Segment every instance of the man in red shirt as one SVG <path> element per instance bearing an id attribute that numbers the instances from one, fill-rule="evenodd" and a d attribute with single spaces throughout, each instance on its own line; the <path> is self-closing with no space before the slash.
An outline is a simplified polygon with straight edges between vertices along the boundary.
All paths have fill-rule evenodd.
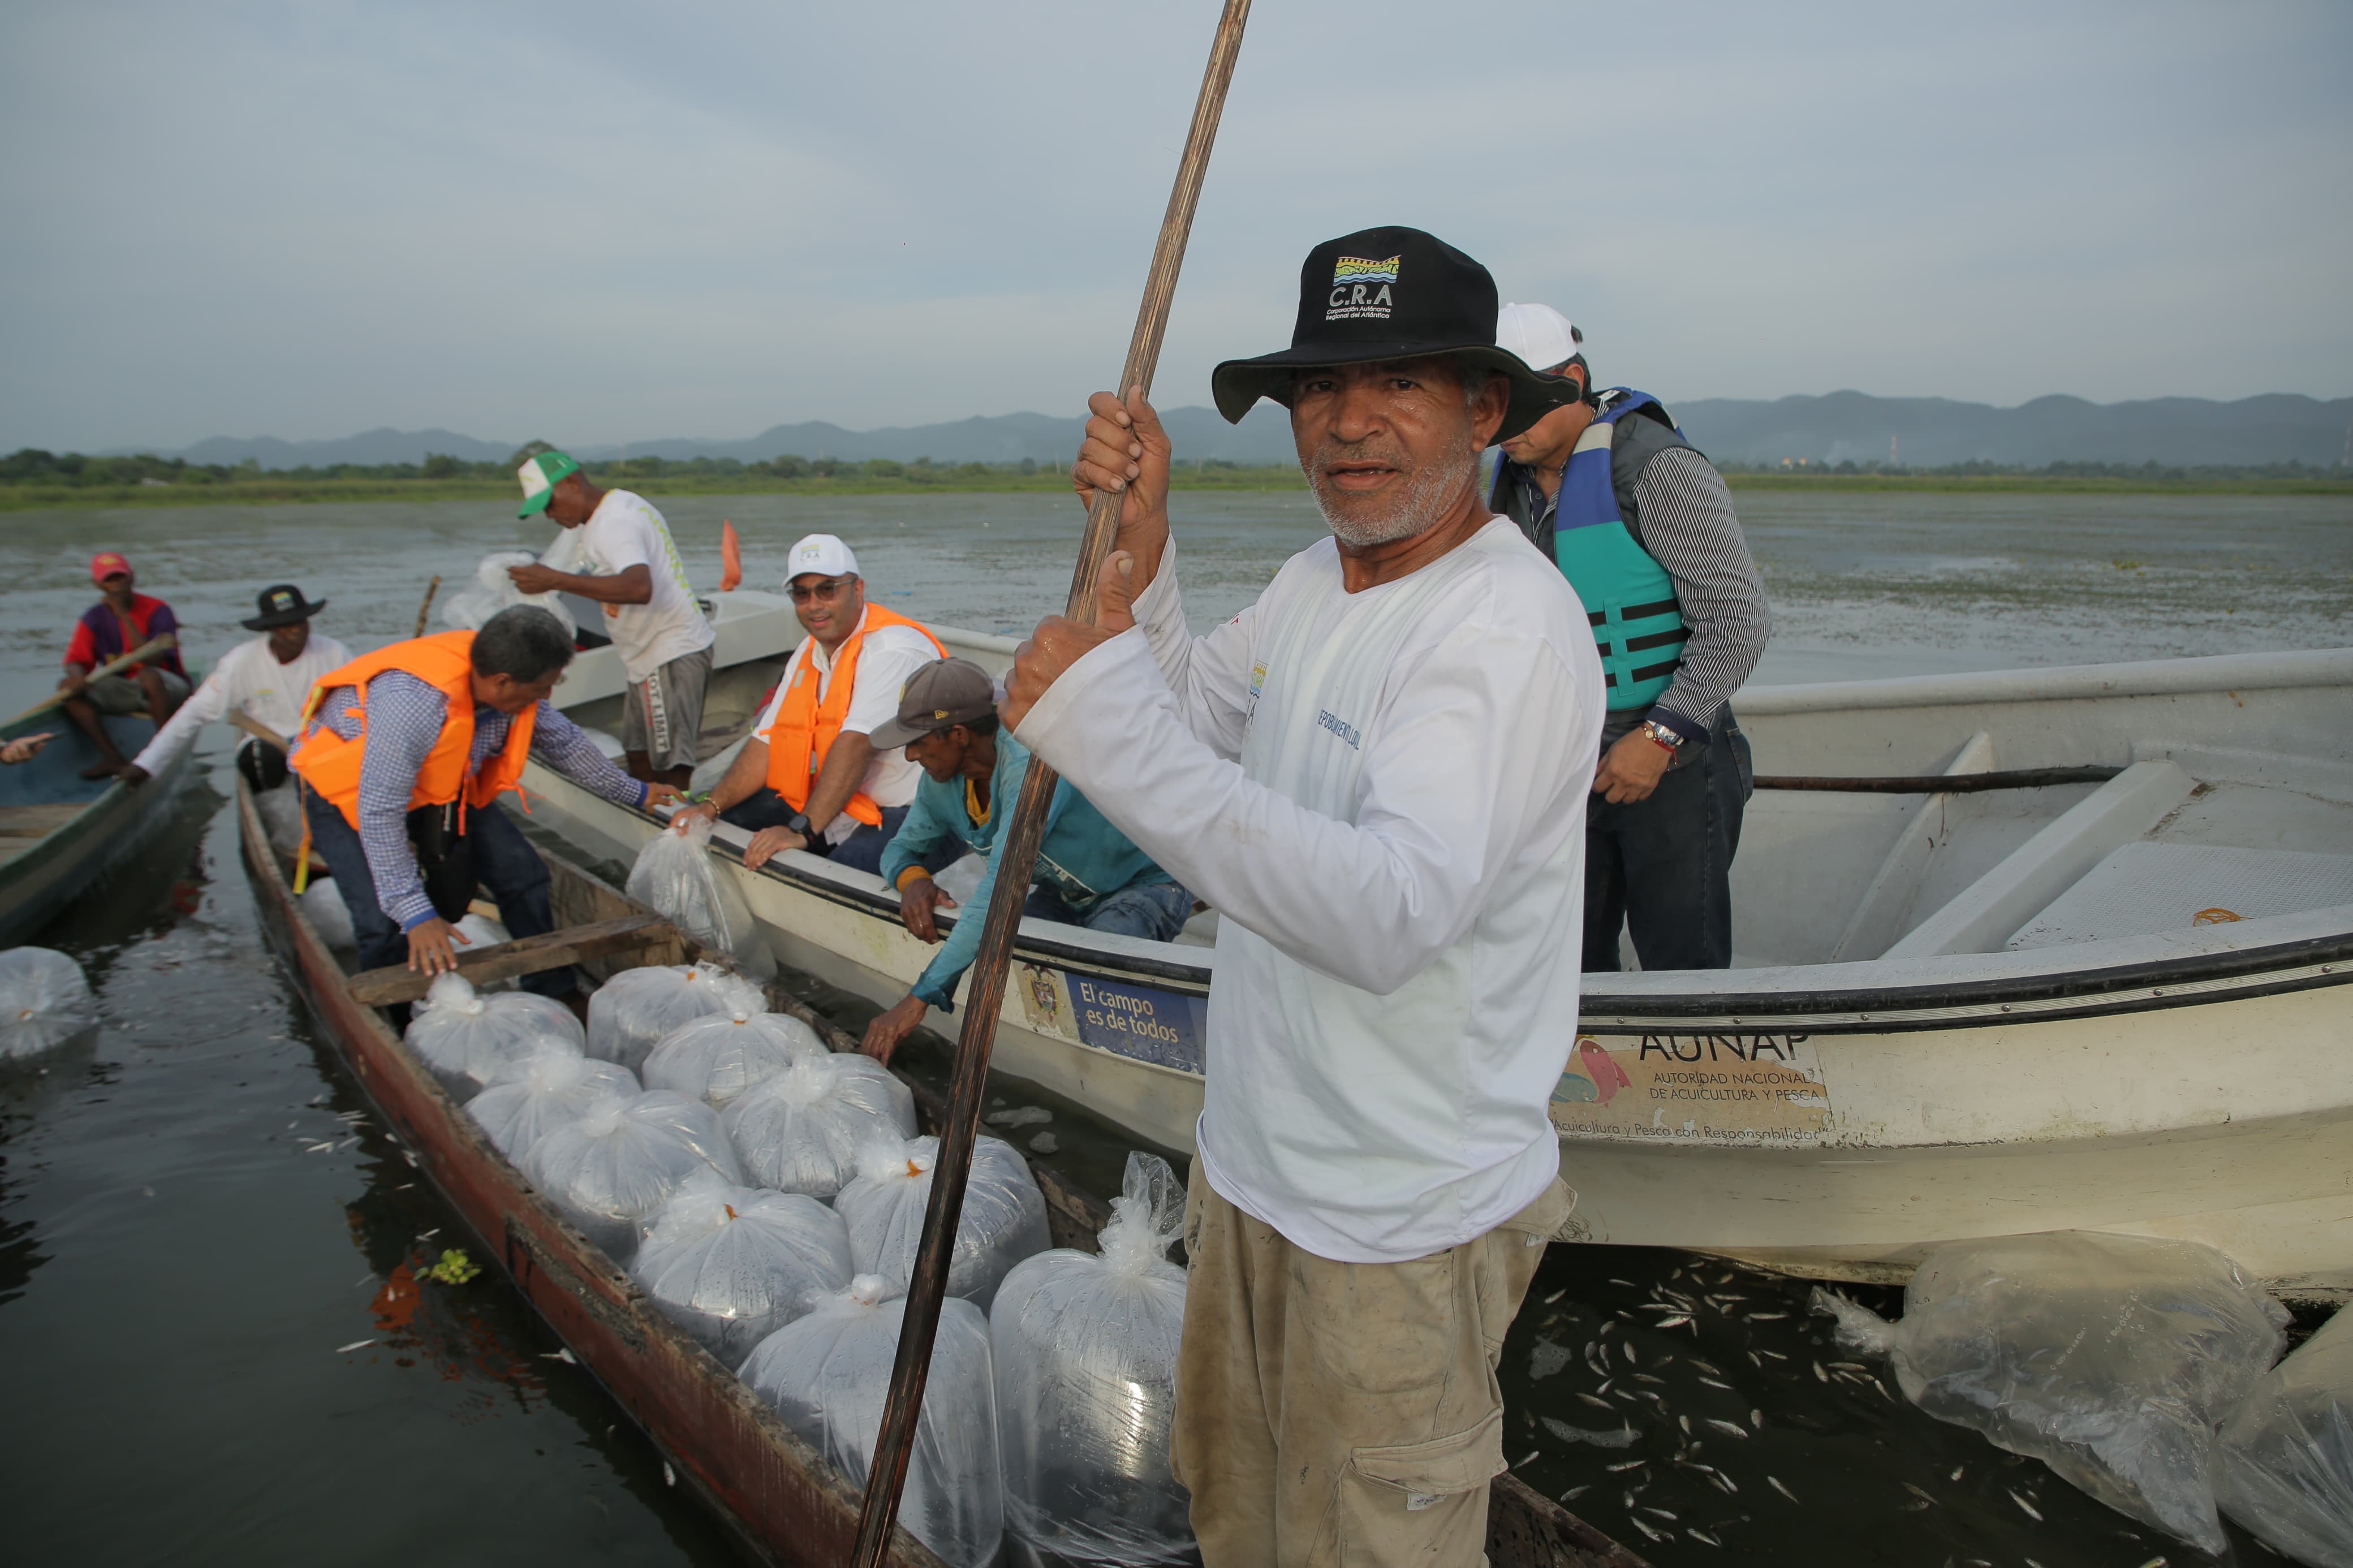
<path id="1" fill-rule="evenodd" d="M 67 672 L 58 688 L 68 694 L 60 709 L 98 747 L 100 762 L 82 770 L 83 777 L 95 778 L 117 776 L 130 765 L 104 726 L 101 716 L 146 714 L 159 730 L 192 690 L 176 645 L 150 659 L 92 681 L 92 670 L 160 636 L 178 633 L 175 616 L 164 602 L 137 593 L 131 563 L 119 552 L 102 552 L 93 557 L 90 572 L 103 598 L 82 615 L 74 630 L 64 659 Z"/>

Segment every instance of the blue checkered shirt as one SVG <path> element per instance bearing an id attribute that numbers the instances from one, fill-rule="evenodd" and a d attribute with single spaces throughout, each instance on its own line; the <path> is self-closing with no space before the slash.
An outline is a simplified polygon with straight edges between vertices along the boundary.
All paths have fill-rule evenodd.
<path id="1" fill-rule="evenodd" d="M 368 741 L 363 756 L 358 796 L 359 833 L 381 910 L 406 931 L 436 916 L 409 843 L 406 816 L 417 776 L 447 721 L 448 703 L 442 690 L 404 671 L 387 670 L 369 679 L 365 705 Z M 580 728 L 543 700 L 538 704 L 530 751 L 532 757 L 618 805 L 639 806 L 647 800 L 649 787 L 612 764 Z M 469 777 L 505 745 L 512 717 L 487 706 L 476 707 Z M 349 714 L 355 689 L 345 685 L 324 692 L 312 727 L 323 726 L 347 740 L 358 738 L 361 721 Z"/>

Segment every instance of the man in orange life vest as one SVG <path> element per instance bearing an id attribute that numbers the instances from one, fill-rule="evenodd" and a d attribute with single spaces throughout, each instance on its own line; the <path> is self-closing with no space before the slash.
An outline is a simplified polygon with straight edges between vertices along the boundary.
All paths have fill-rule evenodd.
<path id="1" fill-rule="evenodd" d="M 791 657 L 775 697 L 737 758 L 707 800 L 678 814 L 677 825 L 708 816 L 755 832 L 744 860 L 754 868 L 786 850 L 805 848 L 839 864 L 872 873 L 913 803 L 922 770 L 897 747 L 878 751 L 869 735 L 896 720 L 902 689 L 916 670 L 947 655 L 944 646 L 922 625 L 868 601 L 852 551 L 834 535 L 812 534 L 799 541 L 789 552 L 786 587 L 807 636 Z"/>
<path id="2" fill-rule="evenodd" d="M 313 689 L 289 765 L 302 782 L 310 837 L 351 911 L 364 968 L 402 963 L 430 975 L 455 968 L 455 945 L 469 942 L 454 929 L 479 885 L 489 889 L 511 934 L 520 939 L 554 930 L 548 869 L 496 801 L 517 784 L 527 758 L 535 758 L 607 798 L 632 806 L 653 806 L 678 797 L 674 785 L 636 781 L 606 759 L 588 737 L 546 700 L 574 654 L 571 639 L 553 615 L 520 605 L 494 615 L 476 632 L 451 631 L 393 645 L 324 673 Z M 577 985 L 569 967 L 523 977 L 524 988 L 565 998 Z"/>

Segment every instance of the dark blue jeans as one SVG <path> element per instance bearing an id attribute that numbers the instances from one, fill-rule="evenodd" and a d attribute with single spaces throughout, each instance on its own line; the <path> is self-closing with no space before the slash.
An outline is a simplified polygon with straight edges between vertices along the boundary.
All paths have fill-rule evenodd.
<path id="1" fill-rule="evenodd" d="M 501 921 L 515 938 L 543 934 L 554 929 L 550 898 L 551 878 L 544 861 L 503 811 L 494 804 L 468 813 L 468 837 L 471 839 L 476 877 L 498 905 Z M 379 906 L 360 837 L 336 807 L 313 792 L 304 791 L 313 847 L 326 862 L 353 919 L 363 969 L 406 964 L 409 952 L 406 933 Z M 577 988 L 575 971 L 566 966 L 521 977 L 522 989 L 551 997 L 565 995 Z"/>
<path id="2" fill-rule="evenodd" d="M 1193 897 L 1187 889 L 1174 882 L 1132 886 L 1111 895 L 1084 918 L 1075 913 L 1052 888 L 1041 885 L 1032 888 L 1024 905 L 1024 915 L 1103 932 L 1161 942 L 1172 941 L 1192 914 Z"/>
<path id="3" fill-rule="evenodd" d="M 822 838 L 812 840 L 808 851 L 829 859 L 831 863 L 879 875 L 881 855 L 906 818 L 909 806 L 881 807 L 880 826 L 861 825 L 839 845 L 828 846 Z M 763 785 L 756 793 L 721 814 L 721 821 L 750 831 L 784 826 L 797 810 L 773 789 Z M 960 841 L 950 839 L 923 860 L 926 869 L 936 872 L 962 857 L 968 848 Z"/>
<path id="4" fill-rule="evenodd" d="M 1588 973 L 1619 971 L 1620 928 L 1629 932 L 1643 970 L 1728 969 L 1733 955 L 1728 876 L 1752 784 L 1748 742 L 1726 710 L 1694 760 L 1664 774 L 1653 794 L 1641 801 L 1612 805 L 1597 794 L 1588 802 L 1582 969 Z"/>

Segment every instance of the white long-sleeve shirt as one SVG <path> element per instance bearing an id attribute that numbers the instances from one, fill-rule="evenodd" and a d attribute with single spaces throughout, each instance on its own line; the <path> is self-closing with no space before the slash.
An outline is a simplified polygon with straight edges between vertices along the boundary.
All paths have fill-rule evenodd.
<path id="1" fill-rule="evenodd" d="M 313 631 L 302 653 L 291 664 L 281 664 L 269 648 L 267 635 L 233 647 L 132 762 L 151 775 L 158 774 L 192 744 L 204 724 L 223 719 L 234 709 L 290 740 L 300 726 L 301 710 L 314 682 L 321 676 L 350 661 L 353 656 L 339 640 Z"/>
<path id="2" fill-rule="evenodd" d="M 1330 539 L 1290 559 L 1256 604 L 1198 641 L 1185 630 L 1173 544 L 1136 606 L 1139 626 L 1093 649 L 1057 680 L 1016 732 L 1163 867 L 1221 912 L 1205 1047 L 1208 1093 L 1196 1140 L 1204 1169 L 1220 1194 L 1312 1253 L 1344 1262 L 1400 1262 L 1479 1237 L 1533 1201 L 1557 1173 L 1558 1149 L 1546 1106 L 1576 1038 L 1586 805 L 1604 710 L 1603 679 L 1586 616 L 1572 590 L 1506 519 L 1410 576 L 1349 595 Z"/>

